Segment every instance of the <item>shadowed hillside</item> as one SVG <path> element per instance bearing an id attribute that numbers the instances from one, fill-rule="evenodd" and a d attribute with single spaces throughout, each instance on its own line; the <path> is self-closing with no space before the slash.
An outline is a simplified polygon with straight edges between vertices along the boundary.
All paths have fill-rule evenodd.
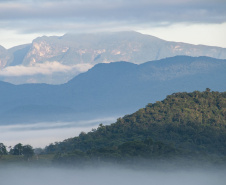
<path id="1" fill-rule="evenodd" d="M 118 62 L 107 64 L 98 64 L 88 71 L 79 75 L 67 83 L 62 85 L 33 84 L 15 85 L 4 83 L 0 83 L 0 115 L 1 124 L 19 122 L 58 121 L 68 121 L 80 118 L 83 119 L 89 117 L 102 117 L 128 114 L 135 111 L 139 108 L 145 106 L 147 102 L 155 102 L 163 99 L 169 94 L 176 92 L 191 92 L 195 90 L 203 91 L 207 86 L 214 91 L 226 91 L 226 61 L 222 60 L 205 57 L 198 57 L 179 56 L 155 61 L 153 61 L 138 65 L 126 62 Z"/>

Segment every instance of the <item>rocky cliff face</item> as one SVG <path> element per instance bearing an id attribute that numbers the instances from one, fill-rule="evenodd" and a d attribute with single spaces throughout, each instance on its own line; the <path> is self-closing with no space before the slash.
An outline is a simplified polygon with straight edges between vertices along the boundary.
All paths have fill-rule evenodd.
<path id="1" fill-rule="evenodd" d="M 148 35 L 144 35 L 134 32 L 118 32 L 120 33 L 91 34 L 69 35 L 65 35 L 62 37 L 42 37 L 34 40 L 31 49 L 27 54 L 23 62 L 24 65 L 30 65 L 35 62 L 56 61 L 68 65 L 83 63 L 90 63 L 94 64 L 107 62 L 124 61 L 128 61 L 139 64 L 147 61 L 156 60 L 177 55 L 200 56 L 207 56 L 222 59 L 226 58 L 226 49 L 221 48 L 187 44 L 183 43 L 169 42 Z"/>

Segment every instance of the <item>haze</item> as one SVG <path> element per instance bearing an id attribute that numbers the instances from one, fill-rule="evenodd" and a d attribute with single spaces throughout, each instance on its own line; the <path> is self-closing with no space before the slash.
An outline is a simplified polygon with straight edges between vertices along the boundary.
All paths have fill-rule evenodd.
<path id="1" fill-rule="evenodd" d="M 91 120 L 83 120 L 72 122 L 47 122 L 27 124 L 7 125 L 1 125 L 0 128 L 0 141 L 4 143 L 7 146 L 13 146 L 17 144 L 17 143 L 28 144 L 32 145 L 34 148 L 41 147 L 43 148 L 51 143 L 62 141 L 71 137 L 74 137 L 79 135 L 82 131 L 87 132 L 91 131 L 92 128 L 97 128 L 100 123 L 107 124 L 108 124 L 112 123 L 116 121 L 116 117 L 105 117 L 107 118 L 103 118 Z"/>
<path id="2" fill-rule="evenodd" d="M 206 169 L 180 169 L 174 170 L 170 169 L 166 170 L 143 170 L 139 169 L 133 170 L 124 168 L 114 167 L 97 168 L 83 169 L 49 168 L 43 168 L 35 167 L 37 168 L 25 167 L 12 167 L 0 169 L 1 184 L 6 185 L 14 185 L 12 184 L 21 185 L 63 185 L 106 185 L 137 185 L 139 184 L 146 185 L 210 185 L 216 184 L 217 185 L 224 185 L 226 180 L 225 170 L 221 169 L 221 170 L 212 168 Z"/>

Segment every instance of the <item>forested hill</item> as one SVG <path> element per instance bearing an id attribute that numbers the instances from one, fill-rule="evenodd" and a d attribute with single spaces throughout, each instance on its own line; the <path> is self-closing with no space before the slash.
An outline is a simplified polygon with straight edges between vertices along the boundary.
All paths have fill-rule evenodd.
<path id="1" fill-rule="evenodd" d="M 212 154 L 220 156 L 226 156 L 226 92 L 212 92 L 207 88 L 205 92 L 195 91 L 191 93 L 175 93 L 166 97 L 163 101 L 159 101 L 153 104 L 149 104 L 145 107 L 130 115 L 127 115 L 117 120 L 117 122 L 110 125 L 104 126 L 101 123 L 98 128 L 86 133 L 82 132 L 78 137 L 71 138 L 59 143 L 52 144 L 45 148 L 46 153 L 69 153 L 78 156 L 85 155 L 89 157 L 94 155 L 101 156 L 115 156 L 119 157 L 126 156 L 144 156 L 149 157 L 153 155 L 163 155 L 180 153 L 187 154 Z"/>

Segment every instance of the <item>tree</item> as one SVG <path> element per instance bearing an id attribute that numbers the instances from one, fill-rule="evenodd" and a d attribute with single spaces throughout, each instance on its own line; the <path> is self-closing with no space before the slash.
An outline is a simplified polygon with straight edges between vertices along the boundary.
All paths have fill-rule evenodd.
<path id="1" fill-rule="evenodd" d="M 7 155 L 7 153 L 6 146 L 2 143 L 0 143 L 0 157 L 1 159 L 2 155 Z"/>
<path id="2" fill-rule="evenodd" d="M 207 89 L 204 91 L 209 92 L 212 90 L 210 88 L 205 88 Z"/>
<path id="3" fill-rule="evenodd" d="M 17 143 L 19 144 L 15 145 L 13 149 L 11 149 L 13 150 L 9 152 L 12 153 L 14 155 L 22 155 L 23 153 L 22 154 L 23 149 L 23 145 L 21 143 Z"/>
<path id="4" fill-rule="evenodd" d="M 23 154 L 25 159 L 29 161 L 29 160 L 34 154 L 34 150 L 32 146 L 28 145 L 24 145 L 22 148 Z"/>

